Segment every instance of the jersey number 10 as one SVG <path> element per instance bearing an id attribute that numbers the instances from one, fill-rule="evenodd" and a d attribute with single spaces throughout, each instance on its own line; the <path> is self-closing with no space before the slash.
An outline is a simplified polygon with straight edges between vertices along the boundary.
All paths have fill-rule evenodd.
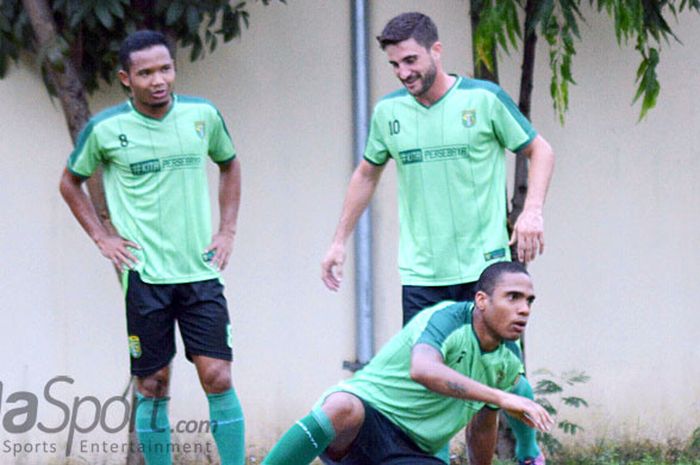
<path id="1" fill-rule="evenodd" d="M 394 121 L 389 121 L 389 131 L 391 136 L 398 134 L 400 131 L 400 124 L 398 120 L 392 120 Z"/>

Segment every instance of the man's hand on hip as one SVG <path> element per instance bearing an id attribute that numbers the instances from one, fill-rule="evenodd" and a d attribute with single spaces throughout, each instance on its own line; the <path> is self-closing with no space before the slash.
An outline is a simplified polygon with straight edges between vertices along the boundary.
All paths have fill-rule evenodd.
<path id="1" fill-rule="evenodd" d="M 208 254 L 213 251 L 213 255 L 210 262 L 218 271 L 223 271 L 227 266 L 232 252 L 235 233 L 229 232 L 222 232 L 220 231 L 213 235 L 210 245 L 205 249 L 204 253 Z"/>
<path id="2" fill-rule="evenodd" d="M 139 245 L 120 236 L 115 234 L 107 234 L 95 240 L 96 244 L 103 256 L 110 260 L 118 270 L 133 269 L 138 264 L 138 260 L 131 252 L 128 248 L 141 249 Z"/>

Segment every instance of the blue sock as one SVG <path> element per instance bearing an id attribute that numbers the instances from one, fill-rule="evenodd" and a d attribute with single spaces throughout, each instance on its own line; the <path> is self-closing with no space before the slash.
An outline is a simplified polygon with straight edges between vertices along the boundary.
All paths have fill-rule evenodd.
<path id="1" fill-rule="evenodd" d="M 217 445 L 221 462 L 221 465 L 245 465 L 245 433 L 243 413 L 239 400 L 234 389 L 232 388 L 222 393 L 207 394 L 209 405 L 212 434 Z"/>
<path id="2" fill-rule="evenodd" d="M 513 432 L 516 444 L 515 453 L 517 460 L 523 460 L 530 457 L 535 458 L 540 454 L 540 450 L 537 444 L 536 435 L 536 431 L 517 419 L 506 414 L 507 421 Z M 521 376 L 519 381 L 512 393 L 533 400 L 534 394 L 531 385 L 524 376 Z"/>
<path id="3" fill-rule="evenodd" d="M 158 398 L 147 398 L 137 392 L 137 402 L 135 418 L 135 425 L 136 431 L 143 453 L 145 459 L 146 465 L 172 465 L 171 450 L 171 433 L 168 415 L 168 397 Z"/>

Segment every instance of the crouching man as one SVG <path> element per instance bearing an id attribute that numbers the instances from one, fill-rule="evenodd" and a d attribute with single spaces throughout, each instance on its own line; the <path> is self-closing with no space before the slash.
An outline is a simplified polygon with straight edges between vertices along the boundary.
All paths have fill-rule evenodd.
<path id="1" fill-rule="evenodd" d="M 283 436 L 263 461 L 263 465 L 306 465 L 319 455 L 326 464 L 361 465 L 443 465 L 435 455 L 454 435 L 468 424 L 467 439 L 471 465 L 490 464 L 495 450 L 497 434 L 497 412 L 500 408 L 534 428 L 547 432 L 554 422 L 540 405 L 526 398 L 509 393 L 518 383 L 523 370 L 516 341 L 525 329 L 535 296 L 530 276 L 520 264 L 500 261 L 486 268 L 480 276 L 474 301 L 458 302 L 446 301 L 424 310 L 387 343 L 368 365 L 349 379 L 328 390 L 309 414 L 294 424 Z"/>

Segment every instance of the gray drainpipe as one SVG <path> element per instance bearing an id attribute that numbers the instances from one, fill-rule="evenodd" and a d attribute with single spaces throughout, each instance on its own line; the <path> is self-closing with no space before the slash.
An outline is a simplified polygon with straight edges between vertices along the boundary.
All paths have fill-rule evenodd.
<path id="1" fill-rule="evenodd" d="M 355 233 L 355 259 L 356 269 L 355 273 L 356 327 L 356 362 L 344 362 L 344 368 L 355 371 L 367 364 L 374 354 L 373 286 L 372 259 L 372 237 L 371 208 L 369 205 L 358 221 Z M 353 146 L 355 167 L 362 159 L 369 127 L 369 83 L 368 32 L 368 0 L 352 0 L 352 40 L 353 78 L 353 115 L 354 123 Z"/>

